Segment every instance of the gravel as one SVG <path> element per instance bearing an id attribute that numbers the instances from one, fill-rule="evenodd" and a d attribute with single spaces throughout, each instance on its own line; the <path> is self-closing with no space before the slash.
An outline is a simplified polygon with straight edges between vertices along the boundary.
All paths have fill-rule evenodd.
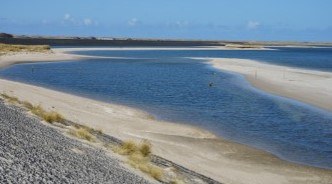
<path id="1" fill-rule="evenodd" d="M 17 107 L 5 105 L 0 99 L 0 183 L 81 183 L 79 184 L 90 183 L 149 183 L 148 181 L 120 165 L 120 161 L 107 154 L 103 150 L 95 148 L 65 136 L 58 130 L 47 126 L 40 123 L 38 119 L 28 116 L 24 111 Z"/>

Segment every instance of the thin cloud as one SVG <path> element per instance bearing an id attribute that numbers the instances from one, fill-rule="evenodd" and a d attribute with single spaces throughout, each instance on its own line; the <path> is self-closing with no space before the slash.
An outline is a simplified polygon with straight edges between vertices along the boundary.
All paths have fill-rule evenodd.
<path id="1" fill-rule="evenodd" d="M 92 24 L 93 22 L 91 19 L 87 18 L 83 20 L 84 25 L 88 26 Z"/>
<path id="2" fill-rule="evenodd" d="M 70 20 L 71 19 L 71 15 L 67 13 L 64 15 L 64 20 Z"/>
<path id="3" fill-rule="evenodd" d="M 190 24 L 189 23 L 188 21 L 178 21 L 174 24 L 176 24 L 176 26 L 181 27 L 186 27 Z"/>
<path id="4" fill-rule="evenodd" d="M 93 26 L 98 26 L 98 22 L 93 20 L 94 19 L 88 18 L 81 19 L 79 18 L 74 18 L 71 14 L 67 13 L 65 15 L 64 13 L 63 20 L 61 22 L 62 25 L 66 25 L 83 26 L 90 26 L 95 25 Z"/>
<path id="5" fill-rule="evenodd" d="M 132 19 L 128 21 L 128 25 L 131 26 L 135 26 L 139 24 L 141 22 L 136 18 L 132 18 Z"/>
<path id="6" fill-rule="evenodd" d="M 172 28 L 185 28 L 189 26 L 193 26 L 194 25 L 189 25 L 191 24 L 187 21 L 177 21 L 173 22 L 170 22 L 166 23 L 166 26 Z"/>
<path id="7" fill-rule="evenodd" d="M 255 29 L 256 29 L 261 25 L 260 22 L 256 21 L 249 21 L 247 24 L 247 28 L 252 30 Z"/>

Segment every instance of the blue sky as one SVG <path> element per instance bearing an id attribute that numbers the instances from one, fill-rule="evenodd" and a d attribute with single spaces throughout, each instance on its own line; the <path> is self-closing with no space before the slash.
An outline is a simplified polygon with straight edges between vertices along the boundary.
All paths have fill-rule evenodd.
<path id="1" fill-rule="evenodd" d="M 55 0 L 1 0 L 0 13 L 0 32 L 8 32 L 18 34 L 38 35 L 37 34 L 50 35 L 91 36 L 134 37 L 141 38 L 166 38 L 199 39 L 238 40 L 283 40 L 306 41 L 332 41 L 332 0 Z"/>

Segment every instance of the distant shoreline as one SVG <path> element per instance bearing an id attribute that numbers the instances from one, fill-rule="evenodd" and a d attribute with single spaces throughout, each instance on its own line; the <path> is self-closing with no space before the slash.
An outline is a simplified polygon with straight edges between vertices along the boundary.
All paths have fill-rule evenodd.
<path id="1" fill-rule="evenodd" d="M 85 46 L 89 47 L 94 46 L 121 47 L 180 47 L 215 46 L 235 46 L 240 48 L 255 47 L 286 47 L 290 46 L 295 47 L 332 47 L 332 42 L 306 42 L 284 41 L 243 41 L 221 40 L 208 40 L 174 39 L 161 39 L 125 38 L 103 37 L 85 37 L 71 36 L 73 37 L 65 36 L 44 36 L 14 35 L 10 34 L 2 33 L 3 36 L 0 35 L 0 43 L 12 44 L 35 45 L 65 46 L 76 46 L 80 47 Z"/>
<path id="2" fill-rule="evenodd" d="M 273 184 L 284 183 L 298 183 L 304 180 L 315 182 L 328 183 L 332 178 L 332 170 L 318 168 L 291 163 L 280 159 L 269 153 L 217 137 L 209 132 L 195 127 L 168 122 L 162 122 L 149 118 L 148 114 L 139 110 L 119 105 L 105 103 L 31 85 L 0 79 L 0 92 L 6 92 L 22 100 L 26 100 L 36 104 L 40 104 L 47 109 L 55 109 L 70 120 L 98 129 L 102 129 L 106 133 L 121 139 L 147 139 L 152 142 L 154 150 L 156 154 L 197 172 L 205 175 L 222 182 L 227 183 L 246 183 L 250 184 L 263 183 L 269 183 Z M 71 60 L 77 60 L 86 58 L 89 56 L 82 56 L 65 53 L 74 49 L 54 49 L 53 53 L 45 54 L 22 54 L 0 57 L 0 68 L 23 62 L 37 62 Z"/>

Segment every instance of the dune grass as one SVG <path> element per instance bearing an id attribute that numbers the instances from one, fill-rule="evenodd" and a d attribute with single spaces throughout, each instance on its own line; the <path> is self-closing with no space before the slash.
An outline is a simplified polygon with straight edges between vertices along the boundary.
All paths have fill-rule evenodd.
<path id="1" fill-rule="evenodd" d="M 49 112 L 45 110 L 39 105 L 35 106 L 29 102 L 25 101 L 21 101 L 16 97 L 8 95 L 4 93 L 0 95 L 9 102 L 15 104 L 19 104 L 31 111 L 31 113 L 41 118 L 47 122 L 50 123 L 58 122 L 61 123 L 65 120 L 64 119 L 62 115 L 54 111 L 49 111 Z"/>
<path id="2" fill-rule="evenodd" d="M 113 151 L 119 154 L 127 156 L 128 160 L 128 162 L 132 167 L 136 168 L 149 175 L 155 179 L 161 181 L 163 176 L 163 169 L 152 164 L 151 161 L 150 156 L 152 152 L 151 149 L 151 144 L 147 141 L 143 141 L 139 143 L 137 143 L 133 141 L 123 141 L 122 145 L 114 147 Z"/>
<path id="3" fill-rule="evenodd" d="M 90 133 L 90 131 L 84 128 L 77 128 L 79 129 L 74 129 L 70 130 L 70 132 L 69 133 L 74 136 L 78 138 L 86 140 L 90 142 L 94 142 L 95 141 L 95 137 Z"/>
<path id="4" fill-rule="evenodd" d="M 18 103 L 16 104 L 20 103 L 19 99 L 16 97 L 7 95 L 7 94 L 4 93 L 0 95 L 3 97 L 3 98 L 8 100 L 8 102 L 13 103 Z"/>
<path id="5" fill-rule="evenodd" d="M 7 53 L 24 52 L 48 52 L 50 50 L 50 46 L 46 45 L 20 45 L 4 44 L 0 43 L 0 55 L 9 54 Z"/>
<path id="6" fill-rule="evenodd" d="M 23 101 L 22 104 L 24 107 L 30 110 L 34 107 L 31 103 L 27 101 Z"/>
<path id="7" fill-rule="evenodd" d="M 40 117 L 44 120 L 49 123 L 59 122 L 60 123 L 64 121 L 64 119 L 62 115 L 54 111 L 49 111 L 49 112 L 44 110 L 40 105 L 35 106 L 31 105 L 33 104 L 25 103 L 25 107 L 29 109 L 32 113 Z"/>
<path id="8" fill-rule="evenodd" d="M 64 117 L 60 114 L 54 111 L 47 111 L 43 109 L 40 105 L 34 105 L 29 102 L 25 101 L 21 101 L 16 97 L 11 96 L 4 93 L 0 95 L 9 102 L 12 103 L 19 104 L 26 108 L 27 109 L 33 114 L 41 118 L 45 121 L 51 124 L 55 122 L 62 123 L 65 121 Z M 87 140 L 90 141 L 94 141 L 95 137 L 91 134 L 94 132 L 99 133 L 97 134 L 102 134 L 102 130 L 96 130 L 92 128 L 86 126 L 75 124 L 74 129 L 70 130 L 70 134 L 81 139 Z"/>

